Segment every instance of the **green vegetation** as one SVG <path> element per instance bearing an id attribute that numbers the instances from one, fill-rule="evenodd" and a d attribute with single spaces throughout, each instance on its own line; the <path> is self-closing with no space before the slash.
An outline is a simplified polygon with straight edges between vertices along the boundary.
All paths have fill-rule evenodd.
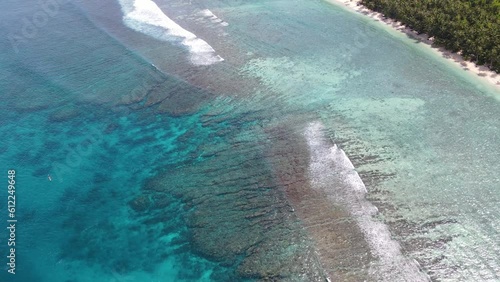
<path id="1" fill-rule="evenodd" d="M 465 58 L 473 61 L 480 65 L 485 65 L 495 71 L 500 73 L 500 0 L 361 0 L 362 4 L 371 9 L 382 13 L 386 16 L 400 21 L 411 28 L 420 33 L 425 33 L 434 38 L 436 44 L 452 51 L 461 53 Z"/>

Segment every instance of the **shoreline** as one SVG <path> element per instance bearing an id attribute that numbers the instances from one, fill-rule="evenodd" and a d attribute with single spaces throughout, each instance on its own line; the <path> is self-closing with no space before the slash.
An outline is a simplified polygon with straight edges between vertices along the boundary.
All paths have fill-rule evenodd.
<path id="1" fill-rule="evenodd" d="M 500 74 L 497 73 L 484 66 L 477 65 L 473 62 L 464 59 L 460 54 L 449 51 L 443 47 L 433 46 L 433 39 L 424 33 L 420 34 L 396 20 L 389 18 L 378 12 L 371 10 L 359 3 L 359 0 L 325 0 L 329 3 L 347 8 L 347 10 L 361 14 L 382 23 L 396 31 L 406 35 L 411 38 L 425 44 L 425 47 L 433 51 L 433 52 L 467 73 L 472 76 L 475 76 L 493 87 L 496 91 L 500 91 Z"/>

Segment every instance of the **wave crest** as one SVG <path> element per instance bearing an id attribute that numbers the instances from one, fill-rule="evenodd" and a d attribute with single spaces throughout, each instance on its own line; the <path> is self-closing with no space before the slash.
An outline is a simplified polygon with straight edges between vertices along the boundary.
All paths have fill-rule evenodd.
<path id="1" fill-rule="evenodd" d="M 368 244 L 373 255 L 379 260 L 371 266 L 370 274 L 378 281 L 407 281 L 424 282 L 429 281 L 429 277 L 420 271 L 419 263 L 407 257 L 401 252 L 400 244 L 391 238 L 391 234 L 387 226 L 374 218 L 378 212 L 377 208 L 365 198 L 367 192 L 366 187 L 356 171 L 354 166 L 343 150 L 336 145 L 331 143 L 324 134 L 324 125 L 319 122 L 311 122 L 305 130 L 305 135 L 310 153 L 310 158 L 309 176 L 312 188 L 323 193 L 334 202 L 342 204 L 351 215 L 364 235 L 365 239 Z"/>
<path id="2" fill-rule="evenodd" d="M 215 50 L 205 41 L 199 38 L 194 34 L 183 28 L 164 14 L 162 10 L 158 7 L 156 3 L 150 0 L 119 0 L 123 14 L 123 21 L 126 26 L 132 29 L 162 41 L 170 42 L 179 44 L 187 48 L 190 54 L 190 61 L 196 65 L 210 65 L 224 60 L 223 58 L 216 54 Z"/>

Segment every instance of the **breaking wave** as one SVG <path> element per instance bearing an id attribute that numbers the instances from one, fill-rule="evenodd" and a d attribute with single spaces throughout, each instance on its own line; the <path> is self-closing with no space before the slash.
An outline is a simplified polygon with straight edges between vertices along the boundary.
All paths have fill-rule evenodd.
<path id="1" fill-rule="evenodd" d="M 362 232 L 370 248 L 371 253 L 379 260 L 372 265 L 371 274 L 379 281 L 429 281 L 427 275 L 421 272 L 418 262 L 403 256 L 399 243 L 391 238 L 390 232 L 387 226 L 373 218 L 378 212 L 377 208 L 365 198 L 367 191 L 365 186 L 345 152 L 336 145 L 331 146 L 330 141 L 323 135 L 323 126 L 319 121 L 308 124 L 305 134 L 311 155 L 309 173 L 312 188 L 326 194 L 329 199 L 344 206 L 356 222 Z"/>
<path id="2" fill-rule="evenodd" d="M 195 65 L 210 65 L 224 60 L 223 58 L 216 54 L 215 50 L 206 42 L 187 30 L 183 28 L 164 14 L 162 10 L 158 7 L 156 3 L 150 0 L 119 0 L 124 15 L 122 20 L 126 26 L 132 29 L 162 41 L 177 43 L 187 48 L 190 54 L 190 61 Z"/>

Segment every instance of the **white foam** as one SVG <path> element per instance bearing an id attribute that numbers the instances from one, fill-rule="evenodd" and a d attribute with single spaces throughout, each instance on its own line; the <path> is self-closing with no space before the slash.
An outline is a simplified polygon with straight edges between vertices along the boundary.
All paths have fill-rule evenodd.
<path id="1" fill-rule="evenodd" d="M 218 23 L 222 25 L 222 26 L 226 26 L 230 25 L 226 22 L 217 17 L 212 11 L 208 9 L 205 9 L 198 12 L 197 15 L 207 19 L 211 21 L 213 23 Z"/>
<path id="2" fill-rule="evenodd" d="M 132 29 L 162 41 L 178 43 L 186 47 L 190 53 L 190 59 L 193 64 L 198 65 L 209 65 L 223 60 L 208 43 L 198 37 L 194 34 L 186 30 L 172 20 L 151 0 L 118 0 L 122 8 L 123 15 L 123 21 L 126 26 Z"/>
<path id="3" fill-rule="evenodd" d="M 421 272 L 417 263 L 405 257 L 401 252 L 399 243 L 391 238 L 390 232 L 387 226 L 372 217 L 378 213 L 377 208 L 365 199 L 367 191 L 365 186 L 345 152 L 336 145 L 331 146 L 330 141 L 323 135 L 323 126 L 319 121 L 308 124 L 305 133 L 311 157 L 309 171 L 312 188 L 325 193 L 331 200 L 343 205 L 355 219 L 367 242 L 373 255 L 378 258 L 378 262 L 374 264 L 370 272 L 377 281 L 429 281 L 428 276 Z"/>

